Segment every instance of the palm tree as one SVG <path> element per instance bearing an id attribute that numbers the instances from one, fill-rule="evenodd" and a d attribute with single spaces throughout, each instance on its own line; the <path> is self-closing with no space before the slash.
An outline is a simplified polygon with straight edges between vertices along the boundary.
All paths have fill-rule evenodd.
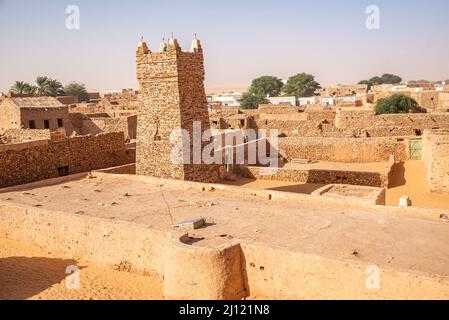
<path id="1" fill-rule="evenodd" d="M 11 86 L 10 92 L 20 95 L 25 94 L 29 94 L 30 92 L 31 86 L 30 84 L 23 81 L 16 81 L 12 87 Z"/>
<path id="2" fill-rule="evenodd" d="M 47 89 L 45 93 L 45 95 L 56 97 L 56 96 L 60 96 L 64 94 L 64 88 L 61 82 L 57 80 L 53 79 L 48 79 L 47 82 Z"/>
<path id="3" fill-rule="evenodd" d="M 16 94 L 29 94 L 40 97 L 45 96 L 54 96 L 52 97 L 60 96 L 65 94 L 63 85 L 60 81 L 44 76 L 38 76 L 35 81 L 36 85 L 31 85 L 28 83 L 22 81 L 18 81 L 11 87 L 10 91 Z"/>
<path id="4" fill-rule="evenodd" d="M 35 81 L 37 86 L 36 86 L 37 88 L 35 94 L 40 97 L 43 96 L 47 95 L 49 88 L 49 78 L 45 76 L 38 76 Z"/>
<path id="5" fill-rule="evenodd" d="M 35 96 L 37 91 L 37 86 L 33 85 L 30 85 L 28 89 L 28 94 Z"/>

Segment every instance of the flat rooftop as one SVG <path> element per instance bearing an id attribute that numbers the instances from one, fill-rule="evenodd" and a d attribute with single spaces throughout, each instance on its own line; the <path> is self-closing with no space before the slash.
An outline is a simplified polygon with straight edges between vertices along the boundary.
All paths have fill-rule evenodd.
<path id="1" fill-rule="evenodd" d="M 16 205 L 31 206 L 61 213 L 74 214 L 142 224 L 158 230 L 171 231 L 172 219 L 176 223 L 201 217 L 206 218 L 206 228 L 191 231 L 192 244 L 196 246 L 214 246 L 235 239 L 281 249 L 342 260 L 355 261 L 403 271 L 414 271 L 449 276 L 449 223 L 420 214 L 411 214 L 382 207 L 358 207 L 298 194 L 291 198 L 270 200 L 235 187 L 213 188 L 206 185 L 136 176 L 112 175 L 96 172 L 94 178 L 83 178 L 54 185 L 35 187 L 30 186 L 18 191 L 12 191 L 0 194 L 0 201 Z M 303 200 L 299 197 L 316 200 Z"/>

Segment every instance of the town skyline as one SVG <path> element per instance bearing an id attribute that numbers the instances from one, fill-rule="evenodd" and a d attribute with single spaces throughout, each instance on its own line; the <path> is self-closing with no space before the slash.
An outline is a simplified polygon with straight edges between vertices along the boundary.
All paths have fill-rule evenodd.
<path id="1" fill-rule="evenodd" d="M 407 3 L 403 1 L 375 1 L 380 11 L 379 30 L 369 30 L 366 26 L 368 1 L 343 1 L 345 5 L 329 1 L 299 2 L 282 1 L 281 3 L 248 1 L 242 4 L 232 1 L 224 3 L 180 2 L 134 1 L 128 6 L 113 1 L 106 5 L 85 1 L 35 2 L 26 0 L 16 1 L 2 0 L 0 4 L 0 34 L 3 40 L 2 61 L 10 61 L 1 67 L 0 91 L 7 92 L 15 81 L 31 82 L 41 74 L 68 83 L 74 81 L 85 83 L 90 91 L 101 91 L 125 88 L 137 88 L 134 64 L 136 47 L 142 35 L 152 51 L 158 50 L 162 34 L 169 38 L 173 34 L 187 51 L 196 32 L 205 49 L 206 88 L 246 88 L 253 79 L 263 75 L 273 75 L 283 79 L 300 72 L 311 73 L 322 85 L 351 84 L 378 74 L 389 72 L 400 75 L 404 80 L 418 80 L 443 81 L 449 78 L 449 64 L 442 63 L 449 53 L 449 45 L 442 40 L 449 30 L 449 25 L 444 22 L 444 13 L 449 11 L 448 1 L 433 1 L 431 6 L 419 2 Z M 67 15 L 66 10 L 69 5 L 77 5 L 80 11 L 80 30 L 69 30 L 66 25 Z M 7 12 L 21 12 L 13 17 Z"/>

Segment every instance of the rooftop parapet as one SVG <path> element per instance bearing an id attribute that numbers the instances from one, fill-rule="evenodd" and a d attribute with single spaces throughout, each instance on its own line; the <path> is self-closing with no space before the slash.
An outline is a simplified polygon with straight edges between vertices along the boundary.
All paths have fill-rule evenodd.
<path id="1" fill-rule="evenodd" d="M 189 51 L 183 51 L 177 39 L 173 38 L 169 39 L 167 43 L 165 40 L 160 44 L 158 53 L 165 53 L 163 52 L 171 53 L 175 52 L 180 53 L 182 52 L 187 53 L 202 53 L 202 48 L 200 40 L 195 37 L 192 41 Z M 149 48 L 146 42 L 142 38 L 138 45 L 137 54 L 149 54 L 153 53 Z"/>
<path id="2" fill-rule="evenodd" d="M 203 52 L 200 40 L 196 38 L 192 41 L 189 51 L 183 51 L 176 38 L 170 38 L 166 43 L 165 39 L 160 45 L 158 51 L 152 52 L 149 48 L 146 42 L 142 39 L 138 45 L 136 58 L 137 72 L 137 77 L 140 82 L 153 81 L 150 79 L 158 79 L 180 77 L 187 78 L 198 77 L 198 79 L 204 80 L 204 61 Z"/>

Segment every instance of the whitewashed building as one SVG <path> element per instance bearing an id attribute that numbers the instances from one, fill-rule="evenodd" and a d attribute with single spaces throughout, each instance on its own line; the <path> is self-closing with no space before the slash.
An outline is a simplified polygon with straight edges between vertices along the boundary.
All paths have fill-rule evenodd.
<path id="1" fill-rule="evenodd" d="M 296 97 L 294 96 L 282 96 L 278 97 L 267 97 L 267 98 L 270 102 L 270 104 L 276 105 L 285 104 L 289 104 L 293 106 L 296 106 Z"/>

